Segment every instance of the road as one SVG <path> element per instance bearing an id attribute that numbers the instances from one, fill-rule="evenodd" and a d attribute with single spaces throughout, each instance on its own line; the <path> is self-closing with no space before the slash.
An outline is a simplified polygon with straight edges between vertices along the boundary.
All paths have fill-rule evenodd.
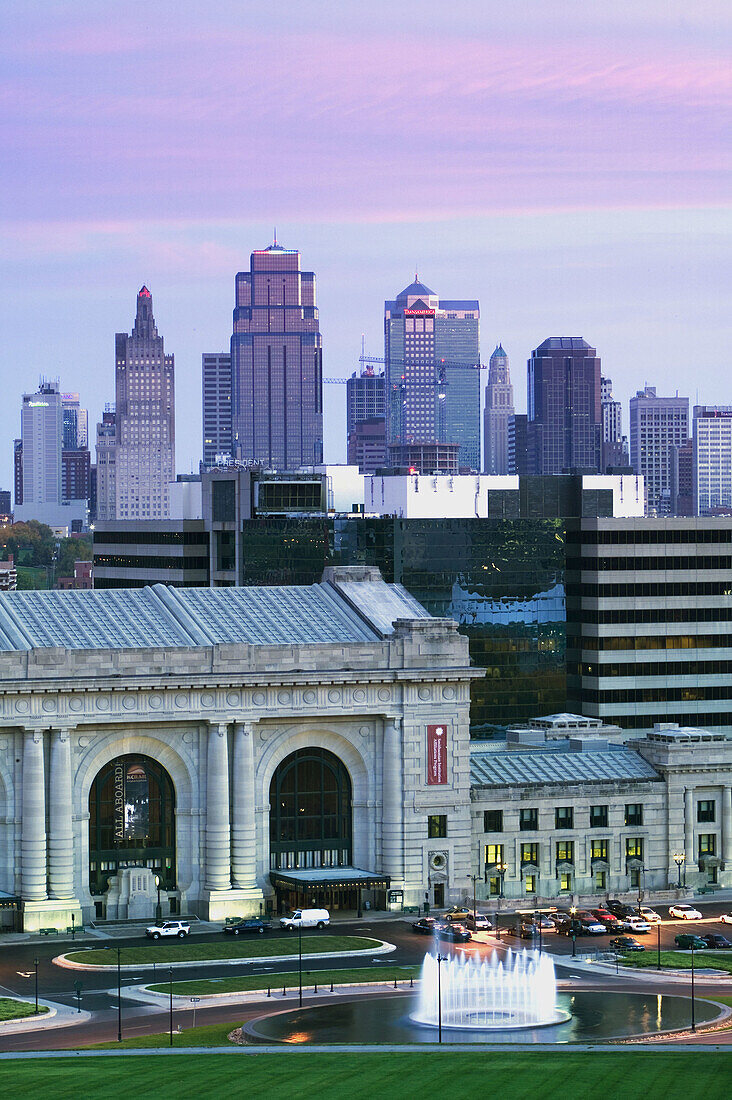
<path id="1" fill-rule="evenodd" d="M 52 960 L 56 955 L 83 946 L 130 946 L 151 941 L 128 936 L 106 941 L 79 936 L 75 945 L 70 940 L 7 943 L 0 946 L 0 995 L 33 998 L 35 975 L 34 959 L 38 959 L 39 997 L 76 1008 L 74 981 L 82 982 L 82 1008 L 92 1013 L 92 1019 L 78 1027 L 50 1029 L 12 1035 L 0 1035 L 0 1051 L 64 1048 L 117 1040 L 117 993 L 115 972 L 79 972 L 54 966 Z M 395 943 L 397 950 L 387 956 L 362 957 L 353 963 L 358 966 L 386 966 L 419 964 L 432 943 L 432 938 L 413 934 L 412 919 L 381 921 L 369 918 L 330 926 L 340 933 L 359 933 Z M 164 1032 L 168 1026 L 168 1005 L 145 1006 L 124 997 L 124 988 L 153 980 L 153 970 L 141 968 L 122 973 L 123 1035 L 128 1036 Z M 293 961 L 268 963 L 254 960 L 203 966 L 195 963 L 174 970 L 174 981 L 220 978 L 241 974 L 261 974 L 263 986 L 276 983 L 276 974 L 293 969 Z M 547 933 L 543 938 L 543 946 L 555 957 L 560 981 L 567 981 L 574 988 L 598 989 L 598 978 L 588 978 L 571 962 L 572 942 L 568 937 Z M 716 920 L 728 907 L 712 902 L 701 905 L 705 922 L 663 922 L 660 932 L 662 949 L 673 946 L 673 938 L 680 931 L 720 932 L 732 940 L 732 927 Z M 261 1014 L 264 1006 L 228 1004 L 210 1008 L 197 1008 L 196 1025 L 232 1022 L 232 1026 Z M 486 954 L 495 948 L 495 938 L 483 935 L 480 940 L 465 945 L 439 944 L 443 953 Z M 348 964 L 343 959 L 306 959 L 305 965 L 306 988 L 314 983 L 318 971 Z M 601 987 L 621 991 L 638 991 L 638 983 L 621 973 L 602 976 Z M 732 995 L 732 977 L 729 982 L 710 981 L 697 974 L 698 994 Z M 689 979 L 681 978 L 677 981 L 663 980 L 663 993 L 689 996 Z M 577 939 L 578 952 L 607 947 L 610 935 Z M 192 1010 L 175 1010 L 174 1025 L 192 1026 Z M 195 935 L 196 943 L 221 941 L 221 933 L 209 932 Z M 526 941 L 504 935 L 504 944 L 514 947 L 527 946 Z M 656 950 L 656 930 L 644 938 L 648 950 Z M 169 970 L 165 964 L 156 973 L 157 981 L 167 981 Z M 318 1004 L 330 999 L 327 994 L 319 993 Z"/>

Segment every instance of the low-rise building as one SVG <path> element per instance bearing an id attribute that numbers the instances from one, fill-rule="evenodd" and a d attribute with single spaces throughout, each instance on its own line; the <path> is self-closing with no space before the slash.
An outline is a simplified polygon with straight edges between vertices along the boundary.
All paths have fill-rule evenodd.
<path id="1" fill-rule="evenodd" d="M 732 885 L 732 740 L 720 734 L 663 723 L 643 737 L 619 746 L 599 737 L 571 736 L 559 741 L 546 737 L 540 729 L 511 731 L 506 743 L 471 744 L 472 863 L 483 880 L 478 897 L 517 900 L 549 899 L 554 902 L 601 902 L 611 895 L 670 893 L 684 885 L 698 889 Z"/>

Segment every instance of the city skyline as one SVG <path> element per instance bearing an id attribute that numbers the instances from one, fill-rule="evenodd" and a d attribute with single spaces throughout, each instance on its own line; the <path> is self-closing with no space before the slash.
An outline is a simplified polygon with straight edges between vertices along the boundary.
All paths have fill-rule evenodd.
<path id="1" fill-rule="evenodd" d="M 6 336 L 2 368 L 20 392 L 33 389 L 38 375 L 59 376 L 82 397 L 95 424 L 109 396 L 98 383 L 110 336 L 126 321 L 128 295 L 145 282 L 156 296 L 159 322 L 177 356 L 180 471 L 196 466 L 200 445 L 200 364 L 203 351 L 224 350 L 230 315 L 230 280 L 253 248 L 267 246 L 276 222 L 280 239 L 301 251 L 317 274 L 326 377 L 349 375 L 356 365 L 362 331 L 370 354 L 380 354 L 383 300 L 418 267 L 427 284 L 481 300 L 483 348 L 502 342 L 514 364 L 522 364 L 548 332 L 578 333 L 602 350 L 603 364 L 623 405 L 647 381 L 667 393 L 687 388 L 690 346 L 694 349 L 694 403 L 726 403 L 714 380 L 719 348 L 728 345 L 729 191 L 723 168 L 730 77 L 720 47 L 732 16 L 723 3 L 615 5 L 611 11 L 583 11 L 573 2 L 507 11 L 504 5 L 425 5 L 418 26 L 409 26 L 409 52 L 382 5 L 272 5 L 265 21 L 239 5 L 218 2 L 204 13 L 187 4 L 161 4 L 118 21 L 89 3 L 61 3 L 42 15 L 13 0 L 2 7 L 10 154 L 1 170 L 8 207 L 2 228 L 8 288 L 1 306 Z M 344 392 L 325 387 L 325 451 L 330 460 L 345 458 Z M 281 69 L 298 73 L 285 96 L 270 96 L 272 73 Z M 11 441 L 19 431 L 10 402 L 0 413 L 1 437 Z M 4 448 L 0 484 L 10 485 L 11 455 Z M 410 93 L 420 100 L 419 122 L 403 105 Z M 518 385 L 516 411 L 525 409 L 523 387 Z M 567 39 L 578 62 L 566 66 Z"/>

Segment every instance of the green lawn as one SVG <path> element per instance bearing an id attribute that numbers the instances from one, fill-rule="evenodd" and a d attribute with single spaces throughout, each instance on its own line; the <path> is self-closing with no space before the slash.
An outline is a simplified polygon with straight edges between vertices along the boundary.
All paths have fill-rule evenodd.
<path id="1" fill-rule="evenodd" d="M 695 968 L 712 968 L 732 973 L 732 951 L 713 954 L 699 950 L 694 953 Z M 661 951 L 661 968 L 690 969 L 691 965 L 691 952 Z M 622 960 L 622 965 L 631 967 L 652 968 L 657 967 L 657 955 L 656 951 L 647 950 L 645 954 L 633 954 Z"/>
<path id="2" fill-rule="evenodd" d="M 24 1018 L 35 1014 L 35 1006 L 31 1003 L 10 998 L 0 998 L 0 1021 L 10 1020 Z M 47 1007 L 39 1005 L 39 1014 L 43 1014 L 49 1011 Z"/>
<path id="3" fill-rule="evenodd" d="M 173 994 L 179 996 L 208 996 L 219 993 L 267 989 L 269 985 L 274 990 L 297 987 L 299 983 L 299 975 L 297 971 L 269 975 L 241 975 L 217 980 L 205 979 L 173 983 Z M 340 985 L 353 983 L 377 981 L 407 981 L 418 976 L 421 965 L 404 967 L 394 966 L 356 968 L 333 970 L 303 971 L 303 986 L 311 989 L 316 982 L 320 988 L 331 983 Z M 152 991 L 169 993 L 169 983 L 148 986 Z"/>
<path id="4" fill-rule="evenodd" d="M 243 941 L 236 937 L 222 937 L 219 942 L 201 943 L 177 940 L 173 942 L 159 941 L 145 945 L 121 948 L 121 965 L 145 964 L 149 965 L 183 961 L 206 961 L 298 955 L 298 935 L 283 934 L 275 937 L 257 936 L 249 941 Z M 363 937 L 327 935 L 302 936 L 302 947 L 303 955 L 319 953 L 336 953 L 357 950 L 372 950 L 380 946 L 380 941 Z M 117 950 L 110 948 L 95 948 L 90 950 L 70 952 L 66 955 L 69 960 L 87 964 L 117 966 Z"/>
<path id="5" fill-rule="evenodd" d="M 676 1095 L 681 1087 L 686 1100 L 715 1100 L 730 1097 L 730 1057 L 712 1052 L 666 1052 L 625 1050 L 614 1053 L 571 1052 L 564 1047 L 553 1053 L 475 1053 L 313 1054 L 302 1051 L 272 1055 L 177 1054 L 158 1058 L 134 1057 L 79 1060 L 32 1059 L 0 1062 L 0 1077 L 6 1092 L 51 1096 L 56 1100 L 78 1100 L 79 1095 L 119 1099 L 121 1089 L 139 1098 L 174 1097 L 179 1100 L 226 1095 L 286 1096 L 291 1100 L 316 1097 L 320 1100 L 377 1100 L 394 1095 L 458 1100 L 490 1094 L 505 1100 L 536 1100 L 537 1096 L 549 1099 L 569 1095 L 586 1100 L 649 1100 Z"/>

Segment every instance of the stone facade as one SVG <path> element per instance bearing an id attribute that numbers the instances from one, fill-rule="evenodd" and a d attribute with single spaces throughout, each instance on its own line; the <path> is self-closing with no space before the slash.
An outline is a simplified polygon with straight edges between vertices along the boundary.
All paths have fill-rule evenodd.
<path id="1" fill-rule="evenodd" d="M 212 920 L 258 912 L 270 898 L 270 784 L 277 765 L 298 749 L 313 746 L 333 752 L 347 768 L 352 785 L 353 865 L 389 876 L 392 889 L 403 891 L 404 905 L 421 903 L 429 886 L 429 861 L 436 844 L 445 855 L 440 871 L 447 900 L 461 896 L 469 867 L 469 679 L 480 674 L 470 669 L 466 643 L 450 620 L 396 620 L 391 633 L 372 642 L 304 646 L 229 644 L 185 648 L 92 650 L 50 648 L 0 653 L 0 889 L 20 899 L 23 928 L 58 927 L 104 914 L 105 897 L 91 894 L 89 872 L 90 790 L 101 769 L 123 754 L 139 754 L 159 762 L 170 777 L 175 792 L 176 888 L 163 894 L 163 912 L 196 913 Z M 427 725 L 439 724 L 447 729 L 447 782 L 439 787 L 427 785 Z M 448 838 L 435 842 L 427 839 L 427 815 L 445 814 Z"/>

